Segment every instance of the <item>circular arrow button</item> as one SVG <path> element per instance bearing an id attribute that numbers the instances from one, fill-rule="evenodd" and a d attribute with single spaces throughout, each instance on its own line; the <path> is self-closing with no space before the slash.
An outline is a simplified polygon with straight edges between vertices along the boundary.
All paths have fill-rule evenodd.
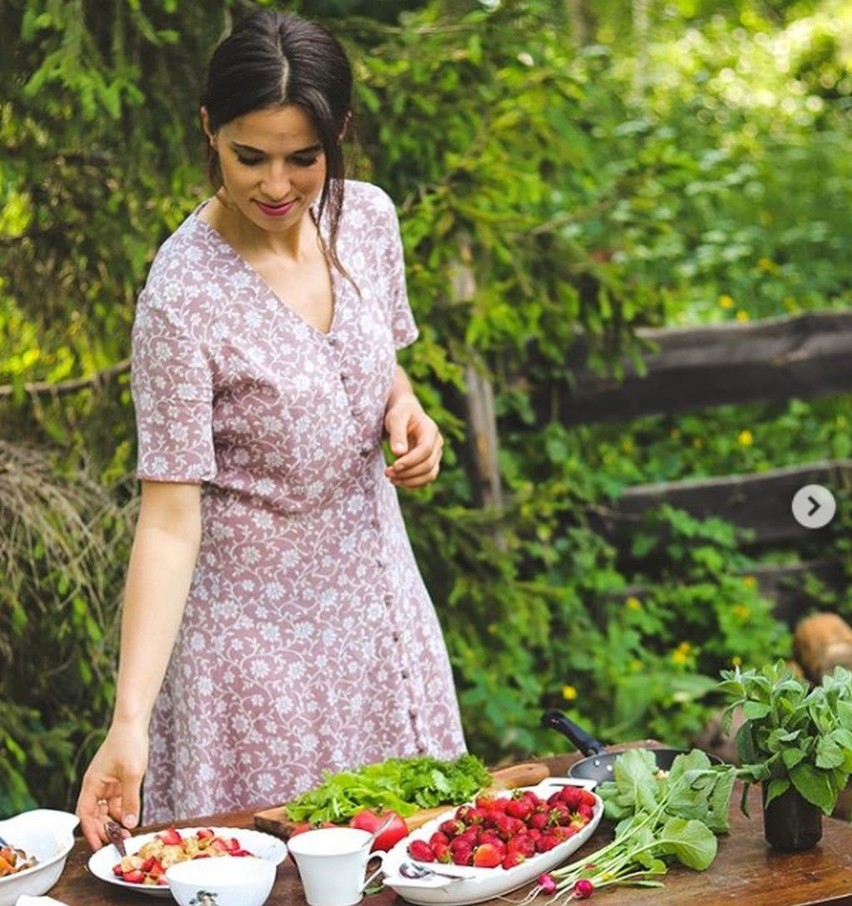
<path id="1" fill-rule="evenodd" d="M 792 508 L 793 516 L 800 525 L 809 529 L 818 529 L 826 526 L 833 518 L 836 512 L 836 502 L 831 491 L 821 485 L 814 484 L 804 486 L 797 491 L 792 500 Z"/>

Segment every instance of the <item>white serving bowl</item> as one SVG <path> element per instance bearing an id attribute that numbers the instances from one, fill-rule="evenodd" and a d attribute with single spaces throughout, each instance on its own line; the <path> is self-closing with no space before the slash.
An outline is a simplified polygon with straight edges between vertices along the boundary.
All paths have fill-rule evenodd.
<path id="1" fill-rule="evenodd" d="M 0 822 L 0 835 L 11 847 L 22 850 L 29 856 L 35 857 L 38 863 L 33 867 L 0 879 L 0 906 L 13 906 L 21 895 L 39 896 L 49 891 L 58 880 L 64 868 L 67 857 L 74 844 L 74 830 L 79 822 L 77 816 L 67 812 L 48 809 L 33 809 Z"/>
<path id="2" fill-rule="evenodd" d="M 172 895 L 180 906 L 256 906 L 262 906 L 270 895 L 276 876 L 276 865 L 269 860 L 246 856 L 199 858 L 178 863 L 167 869 L 165 876 Z"/>

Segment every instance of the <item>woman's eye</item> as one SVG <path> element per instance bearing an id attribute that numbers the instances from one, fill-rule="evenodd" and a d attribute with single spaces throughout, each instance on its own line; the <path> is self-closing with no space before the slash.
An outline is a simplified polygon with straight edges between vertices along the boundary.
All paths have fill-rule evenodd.
<path id="1" fill-rule="evenodd" d="M 292 158 L 293 164 L 300 167 L 309 167 L 316 163 L 320 157 L 320 153 L 313 153 L 313 154 L 302 156 L 297 155 Z"/>
<path id="2" fill-rule="evenodd" d="M 258 157 L 248 157 L 238 154 L 236 156 L 238 162 L 243 165 L 248 166 L 256 166 L 261 162 L 262 158 Z"/>

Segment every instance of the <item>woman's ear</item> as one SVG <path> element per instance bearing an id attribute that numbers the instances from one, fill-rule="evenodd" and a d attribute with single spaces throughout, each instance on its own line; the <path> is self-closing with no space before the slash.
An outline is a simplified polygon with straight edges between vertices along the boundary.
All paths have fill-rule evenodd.
<path id="1" fill-rule="evenodd" d="M 342 142 L 347 134 L 348 127 L 353 115 L 352 110 L 348 110 L 346 114 L 344 120 L 343 126 L 338 136 L 338 142 Z"/>
<path id="2" fill-rule="evenodd" d="M 211 146 L 216 150 L 216 143 L 215 134 L 210 126 L 209 115 L 206 107 L 202 106 L 200 109 L 200 117 L 203 130 Z"/>

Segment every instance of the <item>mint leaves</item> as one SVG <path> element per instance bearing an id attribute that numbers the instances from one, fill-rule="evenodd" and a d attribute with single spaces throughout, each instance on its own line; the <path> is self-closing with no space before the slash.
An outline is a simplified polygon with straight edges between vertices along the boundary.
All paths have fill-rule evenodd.
<path id="1" fill-rule="evenodd" d="M 724 715 L 724 727 L 729 732 L 735 708 L 740 707 L 745 718 L 736 738 L 741 764 L 739 772 L 745 784 L 741 807 L 747 815 L 747 795 L 750 784 L 767 783 L 767 804 L 793 787 L 809 802 L 821 809 L 824 814 L 832 815 L 841 791 L 845 788 L 852 773 L 852 672 L 840 667 L 824 677 L 820 685 L 810 688 L 783 660 L 758 670 L 722 672 L 723 681 L 718 688 L 732 699 Z"/>

